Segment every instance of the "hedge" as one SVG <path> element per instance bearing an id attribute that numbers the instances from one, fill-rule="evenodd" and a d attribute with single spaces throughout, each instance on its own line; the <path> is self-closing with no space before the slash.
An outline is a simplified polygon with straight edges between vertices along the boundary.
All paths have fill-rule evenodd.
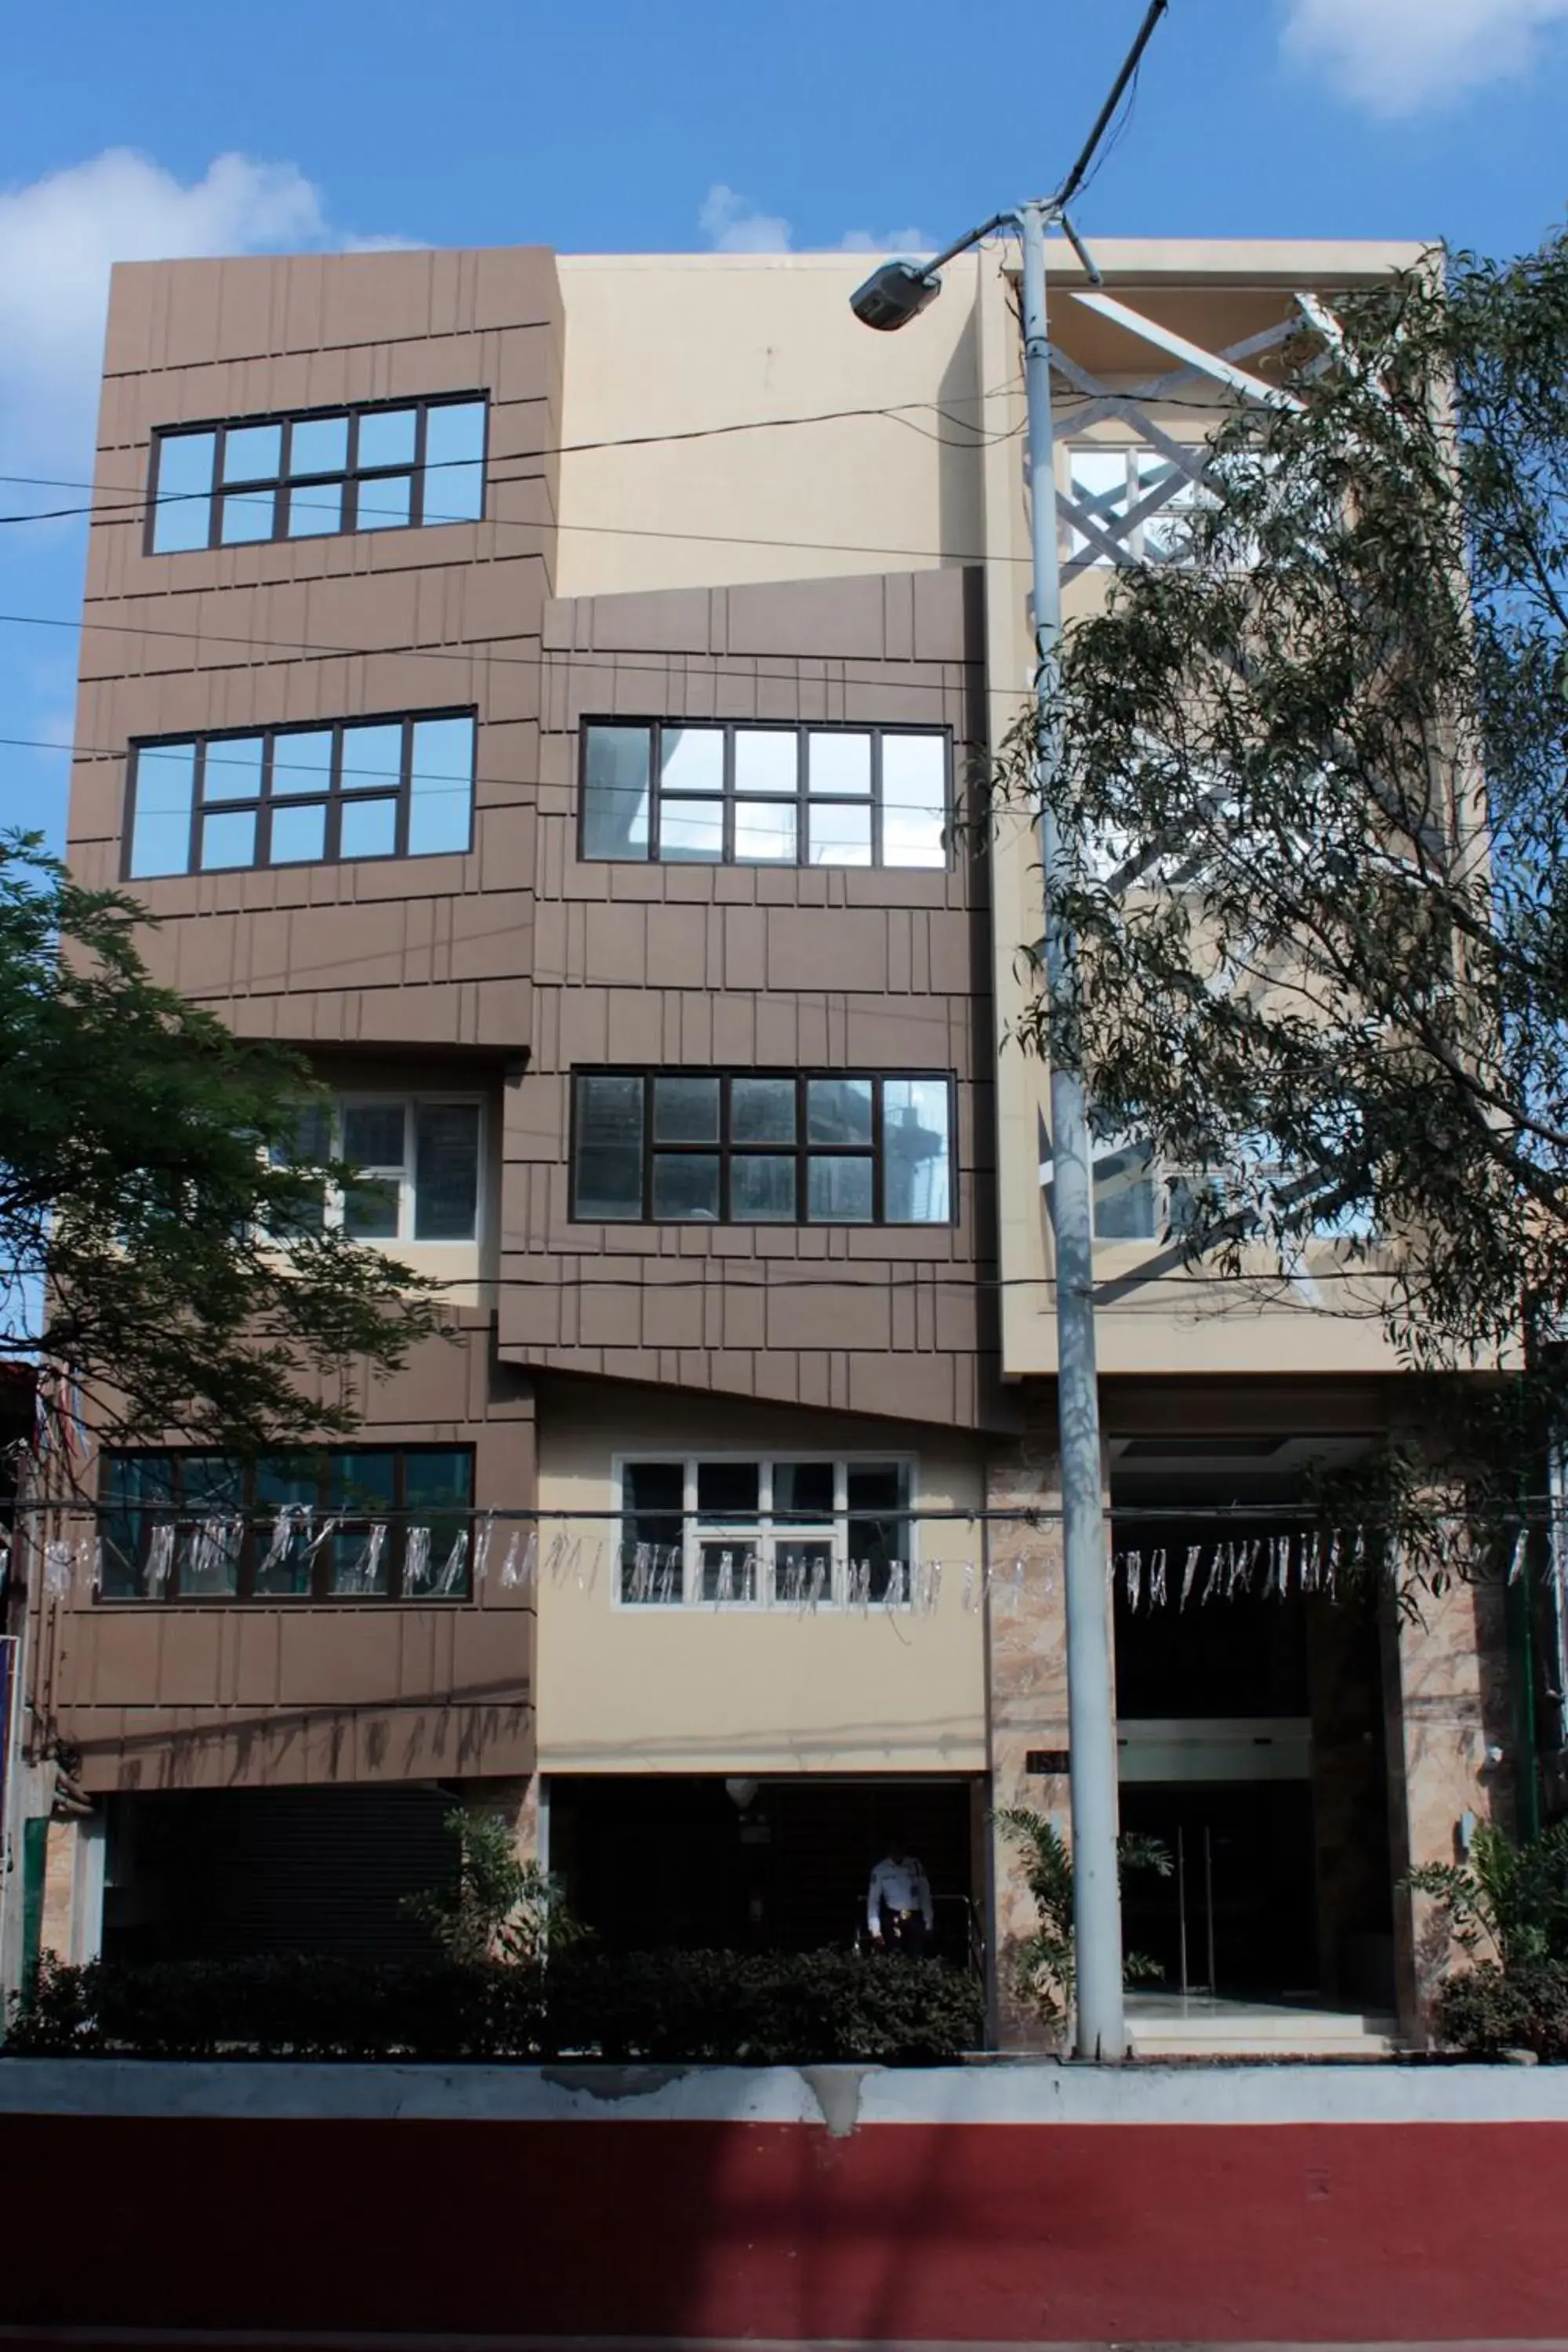
<path id="1" fill-rule="evenodd" d="M 376 1963 L 314 1956 L 74 1968 L 46 1958 L 13 2016 L 4 2054 L 534 2062 L 569 2057 L 761 2065 L 840 2061 L 920 2066 L 951 2061 L 984 2042 L 984 2000 L 975 1979 L 938 1961 L 860 1957 L 834 1951 L 780 1957 L 710 1952 L 616 1955 L 588 1949 L 562 1954 L 545 1969 L 527 1964 Z"/>
<path id="2" fill-rule="evenodd" d="M 1438 1996 L 1435 2021 L 1440 2040 L 1468 2054 L 1490 2058 L 1513 2050 L 1531 2051 L 1542 2063 L 1568 2063 L 1568 1964 L 1544 1959 L 1505 1970 L 1488 1961 L 1448 1979 Z"/>

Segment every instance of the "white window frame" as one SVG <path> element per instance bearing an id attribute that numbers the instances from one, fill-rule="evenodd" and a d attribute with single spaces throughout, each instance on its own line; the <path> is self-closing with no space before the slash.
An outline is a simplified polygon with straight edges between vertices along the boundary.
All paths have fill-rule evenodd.
<path id="1" fill-rule="evenodd" d="M 343 1150 L 344 1114 L 347 1109 L 402 1108 L 404 1124 L 404 1155 L 397 1182 L 397 1227 L 394 1234 L 353 1236 L 358 1245 L 374 1248 L 473 1252 L 486 1241 L 489 1106 L 483 1095 L 459 1090 L 334 1089 L 329 1099 L 330 1155 L 336 1160 L 350 1156 Z M 474 1233 L 470 1237 L 434 1240 L 415 1236 L 416 1195 L 416 1116 L 420 1108 L 443 1106 L 474 1107 L 477 1110 L 477 1176 Z M 344 1195 L 338 1184 L 325 1185 L 324 1222 L 329 1230 L 343 1229 Z M 371 1180 L 380 1181 L 377 1170 L 363 1162 Z M 384 1171 L 390 1185 L 391 1170 Z"/>
<path id="2" fill-rule="evenodd" d="M 1093 1246 L 1096 1251 L 1139 1251 L 1146 1254 L 1167 1245 L 1172 1222 L 1172 1195 L 1180 1188 L 1196 1189 L 1212 1171 L 1176 1167 L 1154 1153 L 1144 1138 L 1128 1133 L 1094 1138 L 1091 1142 L 1091 1213 L 1093 1219 Z M 1145 1236 L 1103 1235 L 1099 1229 L 1099 1203 L 1103 1195 L 1099 1174 L 1102 1163 L 1123 1152 L 1149 1151 L 1147 1179 L 1153 1190 L 1153 1233 Z M 1300 1242 L 1302 1250 L 1322 1250 L 1348 1241 L 1375 1239 L 1375 1228 L 1364 1217 L 1347 1215 L 1317 1224 Z M 1285 1172 L 1281 1161 L 1248 1157 L 1242 1168 L 1262 1178 Z M 1043 1159 L 1037 1171 L 1042 1192 L 1048 1195 L 1054 1176 L 1051 1161 Z M 1131 1177 L 1130 1183 L 1144 1180 Z"/>
<path id="3" fill-rule="evenodd" d="M 609 1582 L 613 1606 L 640 1615 L 682 1606 L 745 1614 L 798 1612 L 802 1602 L 777 1591 L 778 1538 L 816 1545 L 826 1532 L 831 1547 L 830 1579 L 815 1607 L 839 1614 L 854 1607 L 849 1591 L 847 1477 L 851 1467 L 896 1467 L 906 1473 L 907 1498 L 901 1514 L 909 1523 L 910 1550 L 900 1598 L 870 1602 L 874 1608 L 912 1609 L 919 1561 L 919 1455 L 895 1449 L 842 1454 L 814 1448 L 702 1448 L 700 1453 L 652 1446 L 624 1449 L 611 1457 L 616 1507 L 614 1568 Z M 624 1594 L 621 1553 L 626 1518 L 634 1515 L 626 1500 L 626 1473 L 630 1465 L 679 1465 L 683 1469 L 681 1588 L 679 1601 L 635 1600 Z M 834 1466 L 834 1506 L 830 1519 L 778 1530 L 773 1525 L 773 1470 L 778 1464 L 824 1463 Z M 759 1512 L 755 1525 L 698 1517 L 697 1476 L 699 1463 L 756 1463 L 759 1473 Z M 702 1547 L 724 1542 L 731 1535 L 737 1555 L 753 1548 L 759 1555 L 758 1592 L 752 1597 L 721 1601 L 704 1596 L 701 1589 Z M 662 1516 L 647 1510 L 642 1517 Z"/>
<path id="4" fill-rule="evenodd" d="M 1066 443 L 1067 478 L 1065 488 L 1069 497 L 1086 504 L 1104 498 L 1107 492 L 1079 478 L 1078 461 L 1085 457 L 1123 462 L 1124 486 L 1118 504 L 1094 517 L 1132 562 L 1163 563 L 1181 560 L 1170 548 L 1171 534 L 1194 509 L 1214 500 L 1215 493 L 1192 477 L 1184 475 L 1163 451 L 1145 441 L 1084 440 Z M 1097 541 L 1089 540 L 1069 516 L 1063 518 L 1063 561 L 1100 569 L 1114 568 L 1114 558 Z M 1124 518 L 1142 505 L 1162 484 L 1144 478 L 1146 472 L 1157 475 L 1170 468 L 1159 503 L 1129 530 L 1119 529 Z M 1203 444 L 1191 445 L 1194 457 L 1205 452 Z"/>

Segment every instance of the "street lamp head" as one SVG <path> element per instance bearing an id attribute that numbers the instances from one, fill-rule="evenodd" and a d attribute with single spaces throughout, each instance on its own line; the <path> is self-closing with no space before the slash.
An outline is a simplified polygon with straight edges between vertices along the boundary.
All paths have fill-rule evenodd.
<path id="1" fill-rule="evenodd" d="M 887 332 L 900 328 L 927 308 L 942 289 L 942 279 L 924 264 L 900 258 L 882 265 L 850 297 L 851 308 L 862 324 Z"/>

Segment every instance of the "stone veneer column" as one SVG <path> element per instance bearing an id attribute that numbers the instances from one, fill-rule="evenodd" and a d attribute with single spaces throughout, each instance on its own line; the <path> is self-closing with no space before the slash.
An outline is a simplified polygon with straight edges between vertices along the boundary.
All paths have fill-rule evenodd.
<path id="1" fill-rule="evenodd" d="M 539 1859 L 539 1776 L 535 1773 L 525 1777 L 494 1778 L 471 1780 L 464 1784 L 463 1803 L 470 1812 L 494 1815 L 507 1822 L 511 1830 L 513 1849 L 518 1860 L 527 1863 Z"/>
<path id="2" fill-rule="evenodd" d="M 1065 1604 L 1062 1580 L 1059 1475 L 1055 1440 L 1042 1430 L 994 1454 L 987 1467 L 986 1503 L 989 1510 L 1037 1508 L 1049 1515 L 1037 1527 L 993 1521 L 988 1528 L 992 1577 L 987 1631 L 988 1726 L 992 1807 L 1025 1806 L 1053 1817 L 1066 1836 L 1070 1827 L 1070 1790 L 1066 1775 L 1029 1775 L 1025 1761 L 1029 1749 L 1066 1749 L 1068 1743 Z M 1011 1989 L 1012 1966 L 1017 1948 L 1037 1924 L 1016 1844 L 993 1829 L 990 1843 L 990 1921 L 987 1937 L 994 1987 L 996 2031 L 1003 2048 L 1041 2047 L 1051 2039 L 1036 2013 Z M 1021 1583 L 1016 1579 L 1016 1562 L 1025 1562 Z"/>
<path id="3" fill-rule="evenodd" d="M 1439 1597 L 1420 1593 L 1418 1613 L 1401 1612 L 1391 1595 L 1385 1603 L 1383 1639 L 1397 1988 L 1403 2032 L 1424 2038 L 1437 1981 L 1455 1956 L 1430 1898 L 1412 1895 L 1398 1883 L 1411 1865 L 1459 1859 L 1458 1827 L 1465 1814 L 1510 1826 L 1512 1770 L 1504 1593 L 1495 1586 L 1458 1583 Z M 1496 1767 L 1487 1758 L 1492 1746 L 1504 1751 Z"/>

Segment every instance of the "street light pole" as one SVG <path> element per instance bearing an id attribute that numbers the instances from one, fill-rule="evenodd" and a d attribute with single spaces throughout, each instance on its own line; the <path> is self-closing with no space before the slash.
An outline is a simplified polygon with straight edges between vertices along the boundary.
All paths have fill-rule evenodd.
<path id="1" fill-rule="evenodd" d="M 1121 1906 L 1117 1859 L 1117 1783 L 1094 1310 L 1091 1151 L 1084 1083 L 1076 1066 L 1053 1054 L 1050 1071 L 1051 1203 L 1055 1246 L 1058 1388 L 1072 1818 L 1077 2054 L 1112 2061 L 1125 2055 Z M 1017 214 L 1023 253 L 1022 289 L 1032 548 L 1032 593 L 1037 714 L 1037 784 L 1044 897 L 1043 971 L 1051 1034 L 1070 1021 L 1076 992 L 1076 943 L 1060 910 L 1072 877 L 1075 845 L 1061 826 L 1050 791 L 1061 750 L 1054 705 L 1061 619 L 1045 249 L 1046 225 L 1058 209 L 1033 201 Z"/>
<path id="2" fill-rule="evenodd" d="M 1072 1057 L 1053 1053 L 1049 1077 L 1059 1433 L 1073 1846 L 1077 2055 L 1094 2061 L 1125 2056 L 1121 1905 L 1117 1862 L 1117 1771 L 1094 1315 L 1091 1149 L 1084 1083 Z M 1043 974 L 1051 1036 L 1069 1031 L 1077 995 L 1077 946 L 1060 908 L 1076 867 L 1078 845 L 1058 817 L 1052 792 L 1061 754 L 1055 704 L 1061 618 L 1045 249 L 1047 226 L 1060 226 L 1092 280 L 1099 277 L 1067 216 L 1066 205 L 1079 186 L 1169 0 L 1150 0 L 1141 27 L 1079 156 L 1058 194 L 994 216 L 929 260 L 885 262 L 850 298 L 861 322 L 886 332 L 905 326 L 940 294 L 942 266 L 1005 226 L 1020 235 L 1037 718 L 1036 776 L 1044 892 Z"/>

